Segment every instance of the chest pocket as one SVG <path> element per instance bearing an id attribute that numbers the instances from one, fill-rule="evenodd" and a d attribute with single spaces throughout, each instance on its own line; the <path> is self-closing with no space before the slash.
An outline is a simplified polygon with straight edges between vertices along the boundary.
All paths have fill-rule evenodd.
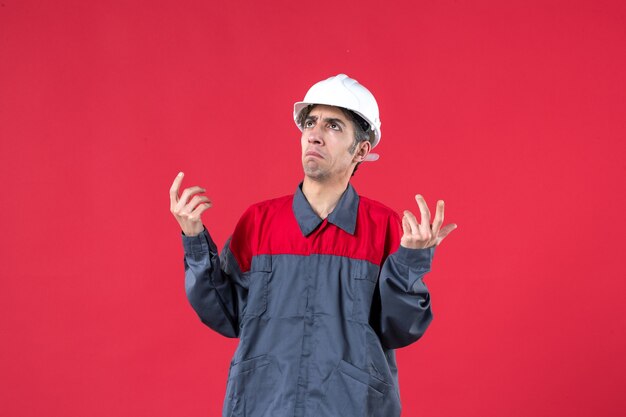
<path id="1" fill-rule="evenodd" d="M 374 291 L 378 280 L 377 274 L 368 273 L 367 265 L 362 262 L 359 262 L 352 271 L 351 278 L 354 294 L 354 299 L 352 311 L 352 319 L 359 322 L 365 323 L 369 322 L 369 318 Z"/>
<path id="2" fill-rule="evenodd" d="M 270 255 L 261 255 L 252 259 L 251 267 L 248 279 L 249 281 L 246 305 L 243 311 L 243 317 L 257 317 L 262 315 L 267 309 L 268 295 L 268 286 L 272 269 L 272 260 Z"/>

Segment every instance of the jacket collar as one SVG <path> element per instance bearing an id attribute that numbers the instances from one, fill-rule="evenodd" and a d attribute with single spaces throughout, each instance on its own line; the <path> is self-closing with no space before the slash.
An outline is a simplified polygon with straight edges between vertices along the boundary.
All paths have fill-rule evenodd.
<path id="1" fill-rule="evenodd" d="M 349 182 L 348 186 L 340 198 L 336 206 L 327 218 L 328 222 L 333 224 L 350 234 L 353 235 L 355 231 L 359 201 L 359 196 Z M 307 236 L 315 230 L 323 221 L 313 210 L 302 191 L 302 181 L 297 188 L 293 200 L 292 208 L 299 226 L 304 236 Z"/>

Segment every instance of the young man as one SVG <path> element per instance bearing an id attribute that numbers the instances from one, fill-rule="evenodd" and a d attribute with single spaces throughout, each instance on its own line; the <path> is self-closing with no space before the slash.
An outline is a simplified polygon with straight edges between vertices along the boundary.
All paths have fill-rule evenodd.
<path id="1" fill-rule="evenodd" d="M 381 135 L 378 106 L 372 94 L 355 80 L 341 74 L 315 84 L 294 108 L 294 119 L 301 130 L 302 159 L 304 178 L 294 194 L 252 205 L 243 215 L 220 255 L 201 219 L 201 214 L 212 205 L 201 187 L 190 187 L 179 194 L 183 173 L 177 176 L 170 189 L 171 211 L 182 229 L 185 255 L 185 286 L 190 303 L 205 324 L 225 336 L 241 338 L 229 371 L 223 416 L 274 417 L 397 417 L 401 410 L 394 349 L 408 345 L 421 337 L 432 319 L 430 296 L 422 278 L 430 269 L 435 247 L 457 226 L 453 224 L 443 227 L 444 203 L 439 200 L 432 226 L 428 208 L 422 196 L 416 196 L 421 215 L 421 224 L 409 210 L 400 218 L 394 211 L 377 202 L 358 195 L 349 181 L 359 163 L 379 158 L 369 151 L 379 143 Z"/>

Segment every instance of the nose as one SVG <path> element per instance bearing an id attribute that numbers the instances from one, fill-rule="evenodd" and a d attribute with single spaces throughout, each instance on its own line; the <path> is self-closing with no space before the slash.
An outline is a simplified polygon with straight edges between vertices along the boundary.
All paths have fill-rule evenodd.
<path id="1" fill-rule="evenodd" d="M 323 131 L 320 123 L 318 123 L 307 131 L 308 136 L 307 137 L 307 141 L 312 144 L 322 144 L 323 142 Z"/>

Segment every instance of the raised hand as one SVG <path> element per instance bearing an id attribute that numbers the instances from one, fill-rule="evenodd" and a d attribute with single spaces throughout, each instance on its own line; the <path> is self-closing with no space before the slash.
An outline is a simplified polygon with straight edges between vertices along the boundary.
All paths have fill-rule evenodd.
<path id="1" fill-rule="evenodd" d="M 179 191 L 184 175 L 181 171 L 174 180 L 170 189 L 170 210 L 178 222 L 184 234 L 188 236 L 195 236 L 201 233 L 204 228 L 201 218 L 202 213 L 212 206 L 211 200 L 204 195 L 199 195 L 206 191 L 203 187 L 196 186 L 184 189 L 179 198 Z"/>
<path id="2" fill-rule="evenodd" d="M 415 196 L 421 215 L 421 223 L 419 223 L 411 211 L 405 210 L 402 219 L 403 235 L 401 239 L 401 246 L 413 249 L 427 248 L 432 246 L 436 246 L 453 230 L 457 228 L 456 224 L 450 224 L 441 228 L 444 218 L 444 201 L 440 199 L 437 203 L 436 214 L 432 226 L 430 222 L 430 212 L 424 198 L 419 194 Z"/>

